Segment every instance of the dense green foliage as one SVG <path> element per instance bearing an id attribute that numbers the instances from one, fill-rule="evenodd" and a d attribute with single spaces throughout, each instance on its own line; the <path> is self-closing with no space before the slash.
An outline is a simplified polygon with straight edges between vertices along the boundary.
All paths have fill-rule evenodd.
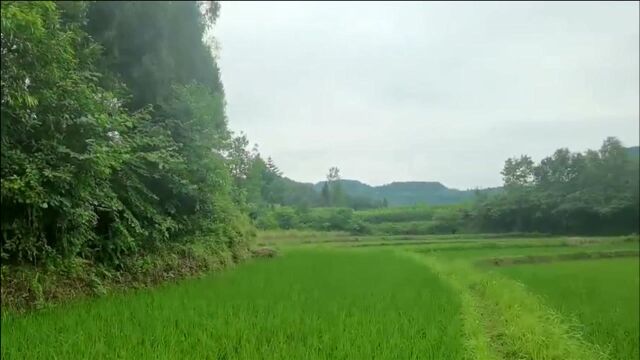
<path id="1" fill-rule="evenodd" d="M 349 181 L 340 179 L 338 168 L 331 168 L 328 176 L 329 180 L 316 184 L 302 183 L 294 181 L 284 176 L 270 158 L 265 162 L 255 148 L 252 153 L 244 151 L 244 155 L 247 171 L 245 182 L 249 185 L 247 189 L 250 194 L 249 198 L 256 210 L 272 207 L 272 205 L 289 206 L 297 208 L 324 207 L 344 207 L 356 210 L 386 207 L 386 203 L 384 199 L 377 200 L 368 196 L 353 194 L 345 190 L 345 186 Z M 246 147 L 247 141 L 243 146 Z"/>
<path id="2" fill-rule="evenodd" d="M 2 262 L 2 295 L 11 295 L 11 303 L 25 308 L 57 297 L 57 286 L 78 294 L 102 293 L 105 286 L 155 283 L 215 268 L 246 256 L 255 228 L 273 230 L 333 231 L 357 239 L 363 234 L 408 238 L 423 235 L 483 233 L 624 234 L 639 232 L 639 148 L 624 148 L 616 138 L 608 138 L 599 150 L 574 154 L 563 148 L 536 164 L 527 155 L 505 161 L 503 188 L 458 191 L 434 182 L 398 182 L 376 187 L 341 178 L 339 168 L 330 167 L 326 180 L 312 185 L 287 179 L 270 157 L 265 158 L 244 134 L 234 134 L 228 129 L 224 93 L 209 31 L 215 23 L 220 6 L 215 2 L 25 2 L 7 1 L 2 3 L 0 161 L 1 188 L 0 255 Z"/>
<path id="3" fill-rule="evenodd" d="M 2 358 L 9 358 L 137 358 L 303 358 L 308 359 L 342 358 L 513 359 L 624 359 L 637 357 L 638 341 L 638 241 L 638 237 L 594 238 L 558 237 L 554 238 L 496 237 L 431 236 L 429 242 L 407 246 L 392 246 L 342 249 L 330 248 L 347 244 L 318 242 L 314 245 L 289 243 L 276 259 L 250 262 L 232 270 L 158 288 L 116 294 L 25 315 L 5 314 L 2 318 Z M 636 251 L 636 258 L 578 261 L 497 268 L 478 261 L 500 256 L 583 253 L 632 249 Z M 358 243 L 375 243 L 379 237 L 360 237 Z"/>
<path id="4" fill-rule="evenodd" d="M 505 192 L 496 196 L 481 199 L 477 202 L 474 212 L 475 224 L 484 231 L 503 231 L 596 234 L 639 233 L 640 209 L 639 195 L 640 189 L 639 178 L 640 174 L 638 157 L 629 156 L 628 152 L 616 138 L 607 138 L 599 151 L 590 150 L 583 153 L 572 153 L 565 149 L 559 149 L 552 156 L 544 158 L 537 165 L 527 156 L 507 160 L 503 171 Z"/>
<path id="5" fill-rule="evenodd" d="M 296 208 L 284 206 L 277 206 L 262 213 L 256 222 L 259 229 L 303 229 L 327 231 L 351 231 L 358 232 L 358 226 L 359 222 L 354 218 L 354 211 L 349 208 L 333 208 L 329 207 L 307 208 Z"/>
<path id="6" fill-rule="evenodd" d="M 159 2 L 152 5 L 136 2 L 9 2 L 2 2 L 2 140 L 1 144 L 2 208 L 2 256 L 5 261 L 38 263 L 55 258 L 81 257 L 115 265 L 119 264 L 124 256 L 172 242 L 182 242 L 196 235 L 206 235 L 226 248 L 241 248 L 250 235 L 251 225 L 242 210 L 244 199 L 233 182 L 229 152 L 233 138 L 227 127 L 222 86 L 211 50 L 202 40 L 206 30 L 216 19 L 218 7 L 216 3 L 176 2 Z"/>
<path id="7" fill-rule="evenodd" d="M 460 232 L 468 232 L 472 230 L 469 226 L 469 222 L 471 215 L 469 205 L 429 206 L 421 205 L 423 206 L 403 207 L 399 207 L 384 209 L 376 209 L 357 212 L 356 217 L 369 226 L 370 232 L 379 234 L 404 235 L 445 234 L 454 234 Z"/>
<path id="8" fill-rule="evenodd" d="M 434 205 L 457 204 L 471 202 L 475 199 L 477 193 L 482 193 L 488 195 L 501 192 L 501 188 L 493 188 L 474 190 L 459 190 L 449 188 L 438 182 L 394 182 L 379 186 L 371 186 L 355 180 L 343 180 L 339 182 L 345 195 L 363 201 L 369 201 L 376 205 L 385 202 L 389 206 L 407 206 L 425 204 Z M 315 185 L 316 190 L 320 189 L 324 186 L 324 182 L 320 182 Z M 363 209 L 367 207 L 355 208 L 358 209 Z"/>
<path id="9" fill-rule="evenodd" d="M 272 261 L 250 263 L 231 271 L 154 290 L 107 297 L 68 308 L 61 308 L 20 318 L 2 318 L 2 359 L 50 359 L 55 357 L 69 359 L 102 358 L 171 359 L 179 358 L 250 359 L 461 359 L 463 354 L 460 308 L 455 294 L 434 275 L 416 263 L 379 251 L 340 251 L 319 250 L 294 252 Z"/>
<path id="10" fill-rule="evenodd" d="M 209 32 L 220 10 L 217 2 L 5 2 L 1 3 L 1 44 L 0 199 L 0 273 L 2 302 L 1 353 L 4 359 L 99 358 L 276 358 L 579 359 L 638 358 L 638 235 L 617 238 L 541 237 L 540 233 L 597 235 L 639 232 L 639 148 L 624 148 L 616 138 L 607 138 L 599 150 L 574 154 L 563 148 L 536 164 L 527 155 L 505 161 L 503 188 L 460 192 L 432 182 L 394 183 L 378 187 L 341 179 L 339 169 L 332 167 L 323 183 L 305 185 L 286 178 L 271 158 L 262 156 L 244 134 L 236 135 L 228 129 L 224 92 Z M 282 248 L 282 257 L 268 261 L 255 260 L 237 269 L 154 289 L 112 294 L 111 290 L 156 284 L 226 267 L 247 255 L 255 227 L 274 231 L 261 242 Z M 491 268 L 516 255 L 551 261 L 608 256 L 612 253 L 633 258 L 523 266 L 498 270 Z M 24 315 L 18 311 L 86 295 L 104 296 Z M 514 237 L 514 232 L 537 233 L 538 237 Z"/>
<path id="11" fill-rule="evenodd" d="M 639 232 L 639 157 L 630 155 L 629 148 L 624 148 L 616 138 L 608 138 L 599 151 L 590 150 L 584 153 L 572 153 L 565 149 L 560 149 L 536 165 L 528 156 L 507 160 L 503 171 L 504 187 L 500 190 L 477 192 L 473 201 L 460 204 L 434 206 L 420 205 L 416 206 L 382 207 L 352 212 L 345 208 L 327 208 L 322 210 L 288 207 L 278 207 L 265 210 L 258 217 L 257 227 L 264 229 L 302 229 L 348 231 L 359 234 L 414 235 L 460 233 L 527 232 L 565 234 L 626 234 Z M 335 218 L 342 215 L 343 221 L 317 221 L 320 217 L 315 214 L 331 212 Z M 343 190 L 345 185 L 353 183 L 343 181 L 339 183 Z M 328 189 L 337 186 L 328 181 L 321 186 L 329 184 Z"/>
<path id="12" fill-rule="evenodd" d="M 423 206 L 399 207 L 384 209 L 375 209 L 358 212 L 358 217 L 364 221 L 374 224 L 393 222 L 400 222 L 423 221 L 432 220 L 434 215 L 437 210 L 437 207 L 422 205 Z"/>
<path id="13" fill-rule="evenodd" d="M 327 207 L 313 208 L 298 208 L 283 206 L 272 207 L 260 213 L 256 222 L 257 227 L 264 230 L 281 229 L 319 230 L 330 231 L 346 231 L 355 234 L 419 235 L 432 234 L 454 234 L 458 232 L 473 232 L 470 226 L 471 208 L 467 205 L 456 205 L 432 207 L 421 205 L 423 206 L 382 208 L 358 211 L 346 207 L 340 208 Z"/>

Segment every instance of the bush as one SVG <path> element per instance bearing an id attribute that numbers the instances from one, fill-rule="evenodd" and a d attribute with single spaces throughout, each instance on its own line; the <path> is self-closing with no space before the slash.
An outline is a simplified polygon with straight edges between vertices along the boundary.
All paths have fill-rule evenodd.
<path id="1" fill-rule="evenodd" d="M 260 212 L 255 221 L 255 226 L 260 229 L 265 230 L 272 230 L 279 229 L 279 224 L 275 216 L 274 212 L 268 211 Z"/>
<path id="2" fill-rule="evenodd" d="M 2 259 L 15 264 L 52 262 L 59 258 L 69 259 L 77 256 L 121 269 L 125 257 L 162 244 L 182 242 L 185 237 L 206 233 L 232 249 L 242 249 L 250 238 L 251 226 L 237 199 L 227 160 L 220 154 L 228 147 L 230 136 L 224 112 L 224 97 L 211 54 L 201 40 L 204 29 L 196 3 L 162 3 L 150 10 L 129 2 L 124 5 L 115 2 L 70 4 L 65 2 L 24 2 L 2 1 L 2 75 L 1 190 L 2 196 L 1 241 Z M 109 51 L 114 46 L 125 46 L 129 36 L 137 36 L 127 25 L 169 27 L 166 32 L 195 43 L 192 50 L 199 55 L 166 52 L 164 38 L 149 37 L 141 50 L 115 60 L 130 61 L 132 66 L 146 66 L 143 51 L 162 49 L 164 65 L 170 67 L 180 60 L 194 61 L 202 72 L 174 82 L 152 81 L 173 74 L 159 69 L 141 71 L 157 88 L 150 89 L 144 83 L 144 92 L 162 93 L 155 103 L 146 103 L 134 112 L 126 108 L 129 91 L 115 79 L 126 78 L 130 86 L 141 86 L 137 78 L 127 78 L 128 72 L 111 74 L 123 68 L 107 69 L 95 65 L 106 61 L 99 50 Z M 148 19 L 143 25 L 135 21 L 126 25 L 115 20 L 118 32 L 126 29 L 122 42 L 97 44 L 83 29 L 99 29 L 98 23 L 134 10 Z M 104 14 L 86 24 L 86 6 L 99 7 Z M 174 23 L 160 21 L 166 13 L 182 15 L 193 20 Z M 134 20 L 136 15 L 127 14 L 123 22 Z M 191 62 L 184 70 L 194 70 Z"/>
<path id="3" fill-rule="evenodd" d="M 277 207 L 273 212 L 273 216 L 274 216 L 279 228 L 284 230 L 293 229 L 298 227 L 299 223 L 298 215 L 296 211 L 292 208 L 288 207 Z"/>
<path id="4" fill-rule="evenodd" d="M 74 298 L 85 296 L 104 295 L 117 290 L 127 288 L 152 286 L 165 281 L 174 280 L 198 275 L 210 270 L 218 270 L 233 265 L 233 254 L 224 245 L 209 238 L 203 238 L 196 241 L 181 245 L 175 244 L 163 245 L 152 252 L 140 252 L 126 256 L 122 259 L 123 267 L 118 271 L 100 264 L 77 258 L 53 262 L 47 266 L 2 265 L 2 286 L 1 290 L 2 310 L 13 312 L 45 307 Z"/>
<path id="5" fill-rule="evenodd" d="M 390 222 L 400 222 L 423 221 L 431 220 L 435 211 L 436 207 L 432 207 L 423 205 L 421 206 L 408 206 L 388 208 L 383 208 L 356 212 L 355 214 L 358 219 L 368 223 L 375 224 Z"/>

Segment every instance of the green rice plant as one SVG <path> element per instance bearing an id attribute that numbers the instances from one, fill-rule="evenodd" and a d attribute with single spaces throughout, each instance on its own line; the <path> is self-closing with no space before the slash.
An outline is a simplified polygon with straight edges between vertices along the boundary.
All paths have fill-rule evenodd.
<path id="1" fill-rule="evenodd" d="M 467 354 L 482 354 L 475 357 L 491 358 L 495 356 L 505 359 L 576 360 L 607 359 L 606 355 L 598 347 L 583 340 L 580 333 L 574 331 L 563 318 L 547 307 L 535 296 L 527 292 L 521 284 L 495 274 L 477 270 L 466 261 L 443 261 L 431 256 L 426 256 L 415 253 L 405 253 L 407 257 L 424 264 L 461 293 L 462 297 L 467 299 L 462 303 L 472 308 L 473 315 L 464 318 L 467 323 L 465 327 L 467 337 L 473 341 L 466 341 Z M 486 350 L 486 344 L 490 344 L 491 348 Z M 480 333 L 479 326 L 485 331 Z M 469 321 L 480 322 L 470 324 Z"/>
<path id="2" fill-rule="evenodd" d="M 639 326 L 640 288 L 639 283 L 640 263 L 637 257 L 635 258 L 577 261 L 537 265 L 522 265 L 500 268 L 499 272 L 523 283 L 527 288 L 543 297 L 546 303 L 553 307 L 565 317 L 572 319 L 576 330 L 584 334 L 584 338 L 596 344 L 609 353 L 612 359 L 639 359 L 640 333 Z"/>
<path id="3" fill-rule="evenodd" d="M 349 233 L 343 232 L 332 232 L 308 230 L 293 230 L 263 230 L 258 232 L 257 235 L 256 240 L 258 244 L 285 244 L 320 241 L 339 241 L 350 238 Z"/>
<path id="4" fill-rule="evenodd" d="M 374 224 L 387 223 L 394 223 L 431 220 L 437 207 L 422 205 L 415 206 L 407 206 L 375 209 L 356 211 L 355 214 L 356 218 L 368 223 Z"/>
<path id="5" fill-rule="evenodd" d="M 640 250 L 640 243 L 627 241 L 626 238 L 614 237 L 610 238 L 594 238 L 589 241 L 577 242 L 567 238 L 531 239 L 513 239 L 494 241 L 473 241 L 458 243 L 451 242 L 443 243 L 432 243 L 426 246 L 417 246 L 411 249 L 415 251 L 432 254 L 440 258 L 476 260 L 477 259 L 497 257 L 570 253 L 580 251 Z"/>
<path id="6" fill-rule="evenodd" d="M 459 359 L 463 356 L 463 336 L 460 304 L 454 292 L 423 266 L 387 251 L 373 250 L 315 250 L 290 250 L 285 255 L 272 260 L 256 260 L 228 271 L 157 288 L 102 297 L 19 316 L 3 316 L 1 331 L 1 353 L 3 359 L 269 359 Z"/>

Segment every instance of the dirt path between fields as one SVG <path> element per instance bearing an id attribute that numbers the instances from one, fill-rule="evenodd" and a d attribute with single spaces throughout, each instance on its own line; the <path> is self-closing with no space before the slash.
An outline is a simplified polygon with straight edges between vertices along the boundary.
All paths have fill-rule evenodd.
<path id="1" fill-rule="evenodd" d="M 497 266 L 495 267 L 529 264 L 547 263 L 563 261 L 588 260 L 592 260 L 629 257 L 636 257 L 640 256 L 640 252 L 637 250 L 616 250 L 612 251 L 581 252 L 551 255 L 530 255 L 524 256 L 502 257 L 483 259 L 476 262 L 477 265 L 492 266 Z"/>

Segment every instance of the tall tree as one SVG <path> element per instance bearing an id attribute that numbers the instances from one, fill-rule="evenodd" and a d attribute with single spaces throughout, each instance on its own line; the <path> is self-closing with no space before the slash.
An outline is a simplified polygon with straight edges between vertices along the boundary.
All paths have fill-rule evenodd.
<path id="1" fill-rule="evenodd" d="M 506 160 L 504 167 L 501 173 L 503 176 L 504 185 L 508 187 L 513 186 L 524 186 L 531 185 L 534 179 L 534 173 L 533 168 L 534 164 L 530 157 L 523 154 L 520 158 L 510 158 Z"/>
<path id="2" fill-rule="evenodd" d="M 607 234 L 638 232 L 639 225 L 639 176 L 638 161 L 628 155 L 628 152 L 616 138 L 607 138 L 598 151 L 590 150 L 583 153 L 572 153 L 566 149 L 560 149 L 536 164 L 527 156 L 506 160 L 503 172 L 506 192 L 491 198 L 478 199 L 475 218 L 485 231 L 536 231 L 558 233 Z"/>
<path id="3" fill-rule="evenodd" d="M 48 2 L 2 2 L 2 257 L 18 261 L 33 261 L 54 256 L 87 256 L 117 265 L 125 254 L 167 242 L 183 241 L 195 234 L 207 234 L 232 250 L 242 245 L 250 233 L 230 171 L 246 172 L 246 164 L 231 164 L 228 153 L 239 146 L 227 128 L 224 94 L 211 49 L 203 41 L 205 30 L 216 20 L 218 3 L 174 2 L 94 2 L 90 3 Z"/>
<path id="4" fill-rule="evenodd" d="M 330 192 L 330 200 L 329 202 L 331 206 L 344 206 L 346 201 L 345 196 L 342 190 L 341 184 L 340 171 L 336 166 L 330 168 L 326 178 Z"/>
<path id="5" fill-rule="evenodd" d="M 94 39 L 100 43 L 104 49 L 103 66 L 115 73 L 128 86 L 133 96 L 129 105 L 135 109 L 151 104 L 157 104 L 172 94 L 172 85 L 177 84 L 188 84 L 196 82 L 215 93 L 222 93 L 219 70 L 213 57 L 212 50 L 203 40 L 206 30 L 215 23 L 219 10 L 218 2 L 202 2 L 200 6 L 194 1 L 147 2 L 129 1 L 101 1 L 92 3 L 89 9 L 88 31 Z"/>
<path id="6" fill-rule="evenodd" d="M 322 204 L 325 206 L 330 206 L 331 204 L 331 196 L 328 182 L 326 182 L 322 185 L 321 194 Z"/>
<path id="7" fill-rule="evenodd" d="M 49 2 L 2 2 L 2 105 L 1 109 L 2 245 L 2 257 L 17 261 L 39 261 L 55 255 L 68 257 L 100 247 L 102 233 L 95 229 L 101 218 L 109 217 L 108 233 L 118 232 L 124 235 L 111 239 L 109 251 L 116 253 L 136 248 L 128 235 L 140 233 L 140 228 L 111 185 L 111 178 L 131 159 L 132 133 L 146 122 L 145 113 L 131 114 L 121 107 L 121 98 L 98 86 L 98 75 L 94 65 L 100 55 L 97 46 L 81 29 L 84 22 L 82 7 L 72 16 L 64 16 L 56 4 Z"/>

